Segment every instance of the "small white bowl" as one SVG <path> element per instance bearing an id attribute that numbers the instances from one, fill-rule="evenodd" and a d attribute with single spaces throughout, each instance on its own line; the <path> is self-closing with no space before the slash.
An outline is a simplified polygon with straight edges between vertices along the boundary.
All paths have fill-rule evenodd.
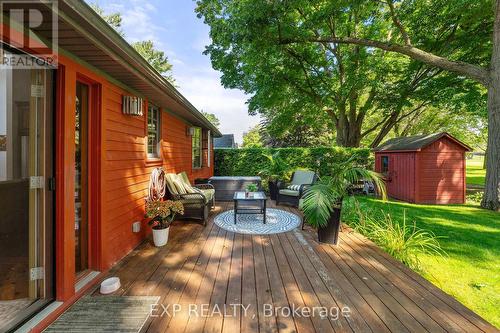
<path id="1" fill-rule="evenodd" d="M 120 279 L 117 277 L 112 277 L 105 280 L 101 283 L 100 289 L 100 293 L 103 294 L 109 294 L 114 292 L 118 290 L 121 286 Z"/>

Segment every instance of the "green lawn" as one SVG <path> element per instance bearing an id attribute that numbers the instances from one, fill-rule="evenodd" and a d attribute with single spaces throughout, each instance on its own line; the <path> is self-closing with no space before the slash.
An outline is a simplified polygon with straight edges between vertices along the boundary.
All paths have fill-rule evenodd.
<path id="1" fill-rule="evenodd" d="M 415 221 L 418 227 L 431 231 L 438 236 L 442 236 L 439 242 L 448 255 L 444 257 L 423 254 L 419 257 L 424 271 L 422 275 L 447 293 L 452 295 L 465 305 L 499 328 L 500 325 L 500 214 L 468 205 L 451 205 L 447 206 L 417 205 L 399 202 L 387 202 L 367 197 L 358 197 L 362 209 L 371 208 L 380 209 L 394 217 L 402 217 L 404 209 L 410 221 Z"/>
<path id="2" fill-rule="evenodd" d="M 466 183 L 473 185 L 483 185 L 484 187 L 485 182 L 485 178 L 486 170 L 482 168 L 483 166 L 483 161 L 484 157 L 475 155 L 473 159 L 466 160 Z"/>

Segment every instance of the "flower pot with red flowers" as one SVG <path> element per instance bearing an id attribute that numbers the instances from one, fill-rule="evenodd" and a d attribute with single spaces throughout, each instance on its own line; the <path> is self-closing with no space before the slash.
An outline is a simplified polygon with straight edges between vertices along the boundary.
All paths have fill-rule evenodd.
<path id="1" fill-rule="evenodd" d="M 169 232 L 169 228 L 172 222 L 174 221 L 177 214 L 184 215 L 184 208 L 181 202 L 177 201 L 165 200 L 167 201 L 151 201 L 146 203 L 146 217 L 151 218 L 151 219 L 148 223 L 152 228 L 154 245 L 158 247 L 166 245 L 168 241 Z"/>

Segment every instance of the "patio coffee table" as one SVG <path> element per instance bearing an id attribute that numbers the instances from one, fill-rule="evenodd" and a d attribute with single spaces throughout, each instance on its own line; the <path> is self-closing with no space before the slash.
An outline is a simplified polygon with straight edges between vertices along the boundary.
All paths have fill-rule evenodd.
<path id="1" fill-rule="evenodd" d="M 234 192 L 233 202 L 234 200 L 234 224 L 238 223 L 237 222 L 237 214 L 263 214 L 263 223 L 266 224 L 266 202 L 267 198 L 264 192 L 250 192 L 247 197 L 246 192 L 240 191 Z"/>

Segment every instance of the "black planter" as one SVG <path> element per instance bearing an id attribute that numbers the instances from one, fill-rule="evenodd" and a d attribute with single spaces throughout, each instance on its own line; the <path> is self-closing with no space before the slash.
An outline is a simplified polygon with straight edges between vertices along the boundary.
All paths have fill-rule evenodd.
<path id="1" fill-rule="evenodd" d="M 326 226 L 318 228 L 318 238 L 319 242 L 337 245 L 338 241 L 338 236 L 340 229 L 340 224 L 341 208 L 334 208 L 332 213 L 331 213 L 330 217 Z"/>
<path id="2" fill-rule="evenodd" d="M 277 184 L 277 182 L 272 180 L 271 179 L 268 183 L 270 196 L 271 200 L 276 200 L 278 191 Z"/>

